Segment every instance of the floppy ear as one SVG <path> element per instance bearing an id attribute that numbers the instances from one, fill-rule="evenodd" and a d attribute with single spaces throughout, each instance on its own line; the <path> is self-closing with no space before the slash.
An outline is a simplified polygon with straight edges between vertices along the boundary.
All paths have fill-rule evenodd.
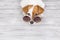
<path id="1" fill-rule="evenodd" d="M 41 14 L 45 11 L 44 10 L 42 7 L 38 6 L 39 8 L 38 13 Z"/>
<path id="2" fill-rule="evenodd" d="M 23 8 L 22 9 L 24 13 L 27 13 L 29 10 L 33 5 L 28 5 Z"/>
<path id="3" fill-rule="evenodd" d="M 44 9 L 38 5 L 36 5 L 33 10 L 34 15 L 38 14 L 36 15 L 38 15 L 43 13 L 44 11 Z"/>
<path id="4" fill-rule="evenodd" d="M 32 18 L 34 18 L 34 16 L 42 14 L 44 11 L 44 9 L 38 5 L 34 6 L 32 14 Z"/>
<path id="5" fill-rule="evenodd" d="M 22 8 L 23 12 L 26 13 L 28 12 L 28 6 L 24 6 L 26 7 Z"/>

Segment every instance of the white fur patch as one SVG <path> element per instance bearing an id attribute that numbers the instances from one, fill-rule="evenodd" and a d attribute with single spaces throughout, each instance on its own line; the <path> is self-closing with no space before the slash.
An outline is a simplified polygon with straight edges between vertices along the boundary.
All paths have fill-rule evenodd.
<path id="1" fill-rule="evenodd" d="M 45 7 L 44 2 L 43 4 L 42 0 L 22 0 L 20 4 L 22 8 L 23 7 L 24 7 L 28 5 L 34 5 L 32 6 L 37 5 L 38 5 L 43 8 Z"/>
<path id="2" fill-rule="evenodd" d="M 28 13 L 30 13 L 30 17 L 32 18 L 32 13 L 34 6 L 30 9 L 29 9 Z"/>

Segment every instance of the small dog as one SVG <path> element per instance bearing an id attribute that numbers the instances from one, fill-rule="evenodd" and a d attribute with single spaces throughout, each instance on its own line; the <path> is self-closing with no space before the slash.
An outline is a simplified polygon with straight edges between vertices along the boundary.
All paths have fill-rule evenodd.
<path id="1" fill-rule="evenodd" d="M 43 0 L 22 0 L 20 4 L 21 5 L 24 16 L 23 19 L 24 21 L 29 22 L 32 24 L 35 22 L 37 23 L 41 21 L 41 18 L 38 16 L 41 15 L 44 11 L 45 4 L 41 1 Z"/>

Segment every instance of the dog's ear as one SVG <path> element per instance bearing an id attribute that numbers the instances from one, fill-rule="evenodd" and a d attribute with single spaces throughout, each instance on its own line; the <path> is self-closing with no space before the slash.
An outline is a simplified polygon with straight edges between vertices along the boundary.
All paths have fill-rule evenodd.
<path id="1" fill-rule="evenodd" d="M 33 5 L 28 5 L 23 8 L 22 9 L 24 13 L 27 13 L 29 10 Z"/>
<path id="2" fill-rule="evenodd" d="M 45 11 L 44 10 L 42 7 L 38 6 L 39 10 L 38 11 L 39 14 L 41 14 Z"/>
<path id="3" fill-rule="evenodd" d="M 36 5 L 33 10 L 34 15 L 38 15 L 43 13 L 44 11 L 44 9 L 38 5 Z"/>
<path id="4" fill-rule="evenodd" d="M 32 14 L 32 18 L 33 20 L 35 15 L 36 16 L 42 14 L 44 11 L 44 9 L 38 5 L 37 5 L 35 6 L 34 6 Z"/>
<path id="5" fill-rule="evenodd" d="M 23 12 L 26 13 L 28 12 L 28 6 L 24 6 L 26 7 L 22 8 Z"/>

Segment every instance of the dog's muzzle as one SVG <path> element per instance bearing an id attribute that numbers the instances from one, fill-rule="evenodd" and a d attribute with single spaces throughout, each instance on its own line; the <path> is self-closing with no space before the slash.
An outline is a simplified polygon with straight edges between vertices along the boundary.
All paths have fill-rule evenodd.
<path id="1" fill-rule="evenodd" d="M 34 18 L 31 22 L 31 18 L 28 16 L 24 16 L 23 19 L 25 22 L 30 22 L 30 24 L 33 24 L 35 21 L 37 23 L 41 21 L 41 18 L 39 17 L 34 17 Z"/>

